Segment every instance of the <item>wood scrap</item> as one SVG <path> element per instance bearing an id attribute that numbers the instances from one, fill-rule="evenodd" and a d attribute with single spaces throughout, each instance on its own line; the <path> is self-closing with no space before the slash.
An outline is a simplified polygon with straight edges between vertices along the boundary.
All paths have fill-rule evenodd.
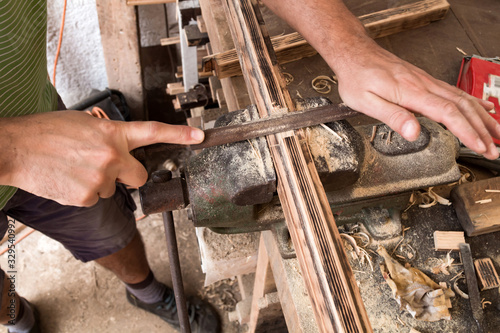
<path id="1" fill-rule="evenodd" d="M 434 245 L 436 251 L 459 251 L 459 243 L 465 243 L 464 232 L 460 231 L 434 231 Z"/>
<path id="2" fill-rule="evenodd" d="M 160 45 L 163 46 L 175 45 L 180 43 L 180 36 L 173 36 L 175 37 L 161 38 L 160 41 Z"/>
<path id="3" fill-rule="evenodd" d="M 496 270 L 491 259 L 489 258 L 478 259 L 474 260 L 474 264 L 479 281 L 480 287 L 482 291 L 490 289 L 497 288 L 500 286 L 500 280 Z"/>
<path id="4" fill-rule="evenodd" d="M 169 95 L 176 95 L 185 92 L 185 90 L 182 82 L 175 82 L 173 83 L 169 83 L 167 84 L 166 93 Z"/>
<path id="5" fill-rule="evenodd" d="M 497 192 L 500 188 L 500 177 L 491 178 L 462 184 L 452 189 L 451 194 L 451 199 L 457 214 L 458 219 L 468 236 L 475 236 L 500 230 L 500 206 L 498 203 L 500 196 Z"/>

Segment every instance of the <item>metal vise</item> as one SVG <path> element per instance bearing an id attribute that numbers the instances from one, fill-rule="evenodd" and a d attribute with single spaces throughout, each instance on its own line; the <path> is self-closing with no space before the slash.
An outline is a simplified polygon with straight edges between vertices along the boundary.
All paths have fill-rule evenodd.
<path id="1" fill-rule="evenodd" d="M 358 126 L 354 128 L 345 120 L 312 127 L 306 129 L 308 143 L 317 169 L 338 224 L 368 219 L 381 223 L 395 217 L 407 203 L 412 190 L 455 181 L 461 177 L 456 161 L 459 146 L 455 137 L 436 123 L 424 118 L 419 118 L 423 130 L 415 142 L 408 142 L 384 124 Z M 276 192 L 276 176 L 266 139 L 258 138 L 205 149 L 189 159 L 183 176 L 166 180 L 160 178 L 149 182 L 140 189 L 143 210 L 145 214 L 187 208 L 189 217 L 195 225 L 208 227 L 215 231 L 227 233 L 245 232 L 268 229 L 274 224 L 285 221 Z M 221 117 L 215 123 L 215 127 L 244 123 L 258 118 L 257 110 L 252 106 L 246 109 L 232 112 Z M 297 109 L 305 109 L 330 104 L 324 97 L 297 101 Z"/>

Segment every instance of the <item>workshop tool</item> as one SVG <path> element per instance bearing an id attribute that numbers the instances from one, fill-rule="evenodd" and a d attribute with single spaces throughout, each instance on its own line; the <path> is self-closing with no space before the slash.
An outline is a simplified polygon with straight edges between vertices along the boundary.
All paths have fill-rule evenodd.
<path id="1" fill-rule="evenodd" d="M 484 315 L 482 307 L 481 302 L 476 275 L 474 267 L 473 259 L 470 248 L 470 245 L 466 243 L 462 243 L 460 246 L 460 251 L 466 279 L 469 298 L 473 317 L 476 322 L 478 326 L 479 333 L 483 333 L 485 328 L 484 323 Z"/>
<path id="2" fill-rule="evenodd" d="M 188 208 L 188 215 L 195 225 L 209 227 L 214 231 L 231 233 L 270 229 L 273 224 L 283 222 L 283 214 L 276 196 L 276 177 L 266 140 L 262 138 L 253 139 L 215 146 L 211 145 L 248 138 L 243 130 L 248 126 L 257 127 L 257 131 L 275 131 L 303 125 L 287 125 L 287 120 L 296 116 L 299 122 L 302 114 L 310 122 L 354 115 L 352 111 L 340 108 L 338 113 L 333 115 L 331 103 L 325 97 L 297 101 L 297 109 L 311 109 L 311 111 L 296 111 L 272 120 L 270 127 L 260 125 L 264 120 L 259 120 L 254 106 L 226 114 L 218 119 L 213 130 L 206 130 L 206 142 L 192 147 L 209 146 L 186 161 L 185 173 L 164 183 L 147 182 L 140 190 L 143 209 L 145 214 Z M 408 142 L 394 132 L 387 141 L 389 129 L 386 125 L 380 124 L 353 127 L 344 120 L 307 128 L 308 138 L 315 164 L 326 191 L 338 224 L 360 221 L 369 222 L 371 232 L 377 233 L 387 221 L 399 219 L 399 211 L 406 206 L 412 190 L 454 181 L 461 177 L 455 159 L 458 149 L 457 139 L 436 123 L 419 117 L 422 127 L 421 137 L 415 142 Z M 169 157 L 169 150 L 183 146 L 166 144 L 145 147 L 133 153 L 139 160 L 145 161 L 163 154 L 165 159 Z M 281 123 L 277 125 L 271 124 L 279 119 Z M 228 127 L 231 136 L 225 134 Z M 442 156 L 438 160 L 433 156 Z M 308 113 L 315 115 L 309 118 Z"/>
<path id="3" fill-rule="evenodd" d="M 205 130 L 205 138 L 203 142 L 199 144 L 190 145 L 191 150 L 196 150 L 255 138 L 296 129 L 349 118 L 360 114 L 343 104 L 335 106 L 330 103 L 306 110 L 302 111 L 288 112 L 284 110 L 283 114 L 255 120 L 251 122 L 214 128 Z M 135 149 L 132 154 L 139 159 L 144 159 L 146 154 L 149 155 L 158 154 L 185 147 L 185 145 L 171 144 L 157 144 Z"/>

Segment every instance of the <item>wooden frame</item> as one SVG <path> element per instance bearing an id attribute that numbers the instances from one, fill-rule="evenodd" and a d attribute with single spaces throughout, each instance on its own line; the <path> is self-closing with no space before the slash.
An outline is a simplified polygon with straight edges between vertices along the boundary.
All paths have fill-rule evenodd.
<path id="1" fill-rule="evenodd" d="M 321 332 L 368 332 L 372 331 L 354 276 L 346 255 L 325 193 L 314 165 L 303 131 L 298 130 L 296 135 L 293 131 L 267 136 L 268 142 L 278 176 L 278 192 L 292 239 L 306 284 L 318 327 Z M 261 117 L 266 117 L 272 114 L 294 110 L 294 106 L 277 63 L 271 43 L 257 4 L 248 0 L 224 0 L 223 4 L 252 102 L 256 105 Z"/>

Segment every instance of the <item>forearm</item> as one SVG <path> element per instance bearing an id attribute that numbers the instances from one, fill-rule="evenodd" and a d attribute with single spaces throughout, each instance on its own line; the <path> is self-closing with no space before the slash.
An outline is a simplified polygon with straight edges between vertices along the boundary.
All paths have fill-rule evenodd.
<path id="1" fill-rule="evenodd" d="M 12 180 L 14 173 L 13 161 L 17 158 L 18 151 L 15 147 L 16 135 L 18 136 L 22 134 L 16 129 L 16 118 L 0 118 L 0 185 L 12 185 Z"/>
<path id="2" fill-rule="evenodd" d="M 304 1 L 282 0 L 264 0 L 265 5 L 282 18 L 296 30 L 319 52 L 329 65 L 335 72 L 340 71 L 345 67 L 350 57 L 358 52 L 363 52 L 367 47 L 373 47 L 374 41 L 369 37 L 360 21 L 350 12 L 341 0 L 318 0 Z"/>
<path id="3" fill-rule="evenodd" d="M 500 126 L 485 112 L 493 108 L 492 103 L 477 99 L 450 85 L 434 78 L 420 69 L 406 62 L 380 47 L 368 36 L 363 26 L 346 7 L 341 0 L 312 0 L 308 1 L 276 0 L 263 0 L 268 7 L 284 19 L 301 34 L 320 54 L 337 75 L 339 93 L 343 101 L 352 108 L 384 122 L 409 141 L 417 140 L 420 130 L 420 125 L 412 112 L 419 113 L 446 126 L 467 146 L 490 159 L 497 159 L 499 154 L 492 140 L 492 136 L 500 139 Z"/>

